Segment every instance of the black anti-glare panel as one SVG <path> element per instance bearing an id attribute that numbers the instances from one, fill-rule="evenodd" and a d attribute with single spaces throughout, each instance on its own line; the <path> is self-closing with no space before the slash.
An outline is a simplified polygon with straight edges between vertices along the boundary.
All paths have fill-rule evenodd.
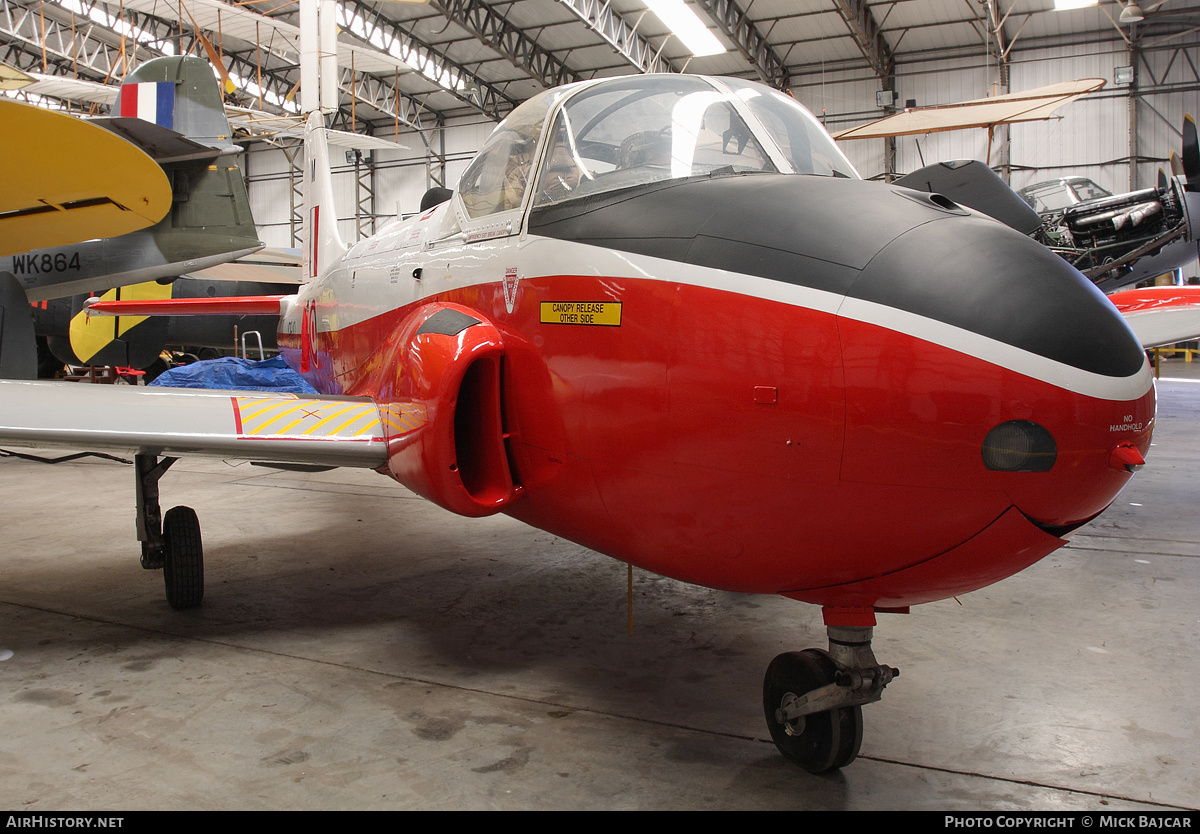
<path id="1" fill-rule="evenodd" d="M 824 177 L 761 174 L 703 178 L 633 187 L 534 210 L 529 221 L 531 233 L 781 281 L 867 300 L 966 329 L 1065 364 L 1105 376 L 1124 377 L 1137 372 L 1145 359 L 1125 321 L 1089 281 L 1051 252 L 1010 227 L 905 188 Z"/>
<path id="2" fill-rule="evenodd" d="M 450 336 L 454 336 L 469 327 L 480 323 L 480 320 L 468 315 L 452 309 L 443 309 L 436 313 L 424 322 L 418 330 L 416 335 L 431 334 L 438 334 Z"/>

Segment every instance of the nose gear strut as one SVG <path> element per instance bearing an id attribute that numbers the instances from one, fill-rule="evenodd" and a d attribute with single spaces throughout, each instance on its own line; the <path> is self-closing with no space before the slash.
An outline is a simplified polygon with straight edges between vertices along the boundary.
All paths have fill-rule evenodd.
<path id="1" fill-rule="evenodd" d="M 763 694 L 764 711 L 772 738 L 781 754 L 814 774 L 848 765 L 856 758 L 861 746 L 863 728 L 861 706 L 879 700 L 886 685 L 900 673 L 898 669 L 878 664 L 871 649 L 872 627 L 828 626 L 829 650 L 812 649 L 781 654 L 770 663 L 764 679 Z"/>

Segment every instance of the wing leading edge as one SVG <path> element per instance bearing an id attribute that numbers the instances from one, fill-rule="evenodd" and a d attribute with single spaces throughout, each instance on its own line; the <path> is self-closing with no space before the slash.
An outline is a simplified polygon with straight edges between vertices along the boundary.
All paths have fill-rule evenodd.
<path id="1" fill-rule="evenodd" d="M 44 447 L 59 446 L 175 456 L 198 456 L 259 461 L 378 469 L 388 461 L 379 407 L 370 398 L 310 397 L 274 393 L 180 389 L 145 389 L 61 383 L 2 380 L 0 384 L 0 444 Z"/>

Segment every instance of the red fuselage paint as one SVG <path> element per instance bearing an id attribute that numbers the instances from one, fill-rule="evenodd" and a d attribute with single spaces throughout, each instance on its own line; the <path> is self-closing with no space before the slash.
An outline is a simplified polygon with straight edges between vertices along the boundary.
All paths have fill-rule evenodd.
<path id="1" fill-rule="evenodd" d="M 504 420 L 513 475 L 523 494 L 504 511 L 540 528 L 655 572 L 714 588 L 791 596 L 836 610 L 895 609 L 976 589 L 1020 570 L 1064 543 L 1045 528 L 1073 527 L 1105 509 L 1130 477 L 1107 464 L 1113 448 L 1122 441 L 1148 451 L 1154 412 L 1153 388 L 1122 401 L 1083 395 L 924 339 L 823 311 L 683 283 L 611 277 L 552 275 L 522 277 L 517 305 L 508 313 L 501 280 L 449 290 L 317 336 L 317 369 L 308 376 L 324 392 L 368 396 L 385 404 L 393 394 L 398 367 L 379 361 L 381 349 L 417 308 L 436 302 L 458 305 L 495 324 L 502 335 Z M 987 430 L 1004 420 L 1035 420 L 1054 434 L 1059 458 L 1050 472 L 992 472 L 982 464 L 980 449 Z M 563 301 L 622 304 L 619 327 L 542 322 L 541 303 Z M 281 332 L 279 342 L 290 364 L 300 365 L 301 338 Z M 760 402 L 755 392 L 764 386 L 777 390 L 776 402 Z M 403 374 L 420 375 L 423 369 L 405 363 Z"/>

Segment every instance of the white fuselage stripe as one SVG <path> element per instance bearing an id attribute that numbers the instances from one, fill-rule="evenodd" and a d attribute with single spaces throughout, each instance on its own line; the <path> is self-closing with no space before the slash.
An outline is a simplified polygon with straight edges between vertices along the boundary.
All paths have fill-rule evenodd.
<path id="1" fill-rule="evenodd" d="M 882 327 L 971 356 L 1069 391 L 1103 400 L 1128 401 L 1139 398 L 1149 390 L 1153 383 L 1153 374 L 1148 362 L 1144 361 L 1137 372 L 1127 377 L 1111 377 L 1086 371 L 958 327 L 892 307 L 858 299 L 847 297 L 838 311 L 838 316 Z"/>
<path id="2" fill-rule="evenodd" d="M 501 283 L 506 267 L 518 267 L 521 281 L 558 275 L 593 275 L 606 281 L 649 280 L 704 287 L 817 311 L 881 327 L 970 356 L 1075 393 L 1111 401 L 1131 401 L 1143 396 L 1153 385 L 1153 373 L 1147 361 L 1131 376 L 1117 378 L 1089 372 L 950 324 L 885 305 L 781 281 L 573 242 L 532 236 L 519 241 L 514 237 L 470 245 L 468 253 L 458 247 L 434 252 L 405 251 L 401 248 L 345 263 L 341 274 L 358 273 L 354 304 L 339 310 L 340 326 L 346 327 L 396 308 L 397 288 L 385 278 L 388 268 L 398 260 L 409 262 L 426 261 L 446 265 L 447 276 L 439 277 L 435 269 L 425 269 L 427 277 L 414 287 L 410 298 L 426 297 L 466 287 Z M 383 280 L 363 280 L 373 272 Z M 320 293 L 320 281 L 310 289 Z"/>

